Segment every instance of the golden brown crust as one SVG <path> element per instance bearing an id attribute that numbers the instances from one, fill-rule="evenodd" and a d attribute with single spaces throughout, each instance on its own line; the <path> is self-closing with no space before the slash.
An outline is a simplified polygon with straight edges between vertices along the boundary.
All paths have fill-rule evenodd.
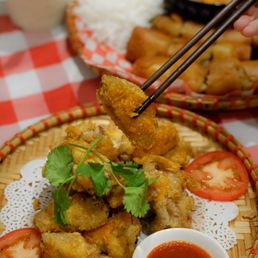
<path id="1" fill-rule="evenodd" d="M 156 71 L 167 61 L 169 57 L 167 56 L 147 56 L 140 58 L 135 62 L 133 66 L 133 70 L 132 70 L 135 74 L 144 78 L 148 78 L 149 77 Z M 201 88 L 204 81 L 204 79 L 206 72 L 206 68 L 200 64 L 198 63 L 193 63 L 186 71 L 182 73 L 179 77 L 180 78 L 188 83 L 188 84 L 192 89 L 194 91 L 198 92 Z M 160 78 L 161 80 L 165 80 L 167 78 L 183 63 L 184 59 L 183 58 L 180 60 L 175 64 L 170 67 Z"/>
<path id="2" fill-rule="evenodd" d="M 166 153 L 165 157 L 167 158 L 171 161 L 178 163 L 183 167 L 189 163 L 189 160 L 193 153 L 192 146 L 191 148 L 190 144 L 185 142 L 181 139 L 182 140 L 179 140 L 177 145 L 172 149 L 168 152 Z"/>
<path id="3" fill-rule="evenodd" d="M 257 38 L 246 38 L 238 32 L 232 29 L 228 29 L 218 38 L 216 42 L 207 49 L 179 78 L 185 81 L 188 86 L 195 92 L 213 95 L 222 95 L 236 91 L 249 90 L 255 87 L 256 83 L 256 76 L 254 72 L 250 72 L 252 78 L 248 78 L 248 69 L 253 69 L 247 65 L 246 69 L 242 69 L 243 65 L 240 63 L 236 65 L 229 62 L 223 64 L 223 60 L 230 59 L 241 61 L 251 60 L 252 51 L 252 45 L 257 45 Z M 152 29 L 142 28 L 133 33 L 128 51 L 129 60 L 134 62 L 132 71 L 137 75 L 144 78 L 148 78 L 156 71 L 172 56 L 180 49 L 202 29 L 203 25 L 189 20 L 185 20 L 176 14 L 170 15 L 159 15 L 152 20 Z M 166 78 L 187 58 L 195 51 L 206 38 L 210 36 L 211 31 L 191 48 L 174 66 L 161 76 L 161 81 Z M 152 42 L 159 42 L 167 42 L 161 46 L 155 43 L 155 46 L 152 46 Z M 164 36 L 170 37 L 170 40 L 165 40 Z M 222 66 L 216 68 L 220 61 Z M 161 32 L 154 35 L 153 31 Z M 212 61 L 215 59 L 217 64 Z M 224 73 L 227 68 L 226 75 Z"/>
<path id="4" fill-rule="evenodd" d="M 198 32 L 203 28 L 203 25 L 199 23 L 194 22 L 189 20 L 186 20 L 183 24 L 183 26 L 181 32 L 181 37 L 185 39 L 185 41 L 186 41 L 194 37 L 197 33 Z M 201 41 L 204 41 L 208 36 L 209 35 L 205 36 L 204 36 Z"/>
<path id="5" fill-rule="evenodd" d="M 217 42 L 232 42 L 233 44 L 240 43 L 251 44 L 252 38 L 250 37 L 246 37 L 242 35 L 242 34 L 237 31 L 232 29 L 229 29 L 223 33 L 218 39 Z"/>
<path id="6" fill-rule="evenodd" d="M 52 201 L 51 203 L 47 204 L 47 206 L 43 209 L 36 213 L 34 217 L 34 226 L 39 229 L 39 230 L 41 233 L 46 232 L 58 232 L 62 231 L 61 227 L 55 223 L 54 218 L 54 206 Z"/>
<path id="7" fill-rule="evenodd" d="M 123 79 L 122 79 L 108 75 L 103 75 L 101 81 L 101 86 L 98 92 L 98 96 L 103 104 L 105 109 L 108 114 L 119 128 L 126 134 L 129 139 L 134 145 L 138 145 L 143 148 L 150 149 L 153 143 L 153 139 L 156 133 L 157 127 L 157 120 L 155 116 L 155 111 L 153 106 L 149 106 L 139 117 L 133 118 L 134 110 L 141 105 L 147 97 L 141 89 L 137 86 Z"/>
<path id="8" fill-rule="evenodd" d="M 152 24 L 153 28 L 161 31 L 171 36 L 175 37 L 180 36 L 182 30 L 183 24 L 183 20 L 178 16 L 174 15 L 170 17 L 169 16 L 161 15 L 156 17 L 155 17 L 152 22 Z"/>
<path id="9" fill-rule="evenodd" d="M 243 43 L 222 42 L 215 44 L 209 48 L 213 58 L 219 59 L 232 58 L 236 58 L 240 60 L 249 60 L 251 56 L 251 45 L 249 44 Z"/>
<path id="10" fill-rule="evenodd" d="M 157 30 L 146 28 L 140 27 L 136 27 L 133 31 L 133 32 L 129 40 L 127 48 L 127 59 L 131 61 L 134 61 L 139 58 L 143 56 L 149 55 L 164 54 L 166 53 L 170 43 L 172 40 L 170 37 Z"/>
<path id="11" fill-rule="evenodd" d="M 88 241 L 96 244 L 101 250 L 103 252 L 107 253 L 110 257 L 115 258 L 131 258 L 134 250 L 137 237 L 141 230 L 141 226 L 140 221 L 136 218 L 132 217 L 132 216 L 125 212 L 121 212 L 111 217 L 105 225 L 95 230 L 91 231 L 85 233 L 85 237 Z"/>
<path id="12" fill-rule="evenodd" d="M 43 256 L 45 258 L 101 258 L 100 253 L 97 247 L 91 244 L 87 243 L 80 233 L 74 232 L 76 233 L 66 233 L 62 232 L 60 233 L 46 233 L 42 234 L 42 238 Z"/>
<path id="13" fill-rule="evenodd" d="M 175 163 L 167 159 L 168 158 L 152 155 L 143 159 L 143 168 L 147 177 L 150 178 L 156 178 L 155 183 L 149 186 L 148 192 L 148 200 L 150 201 L 152 210 L 155 215 L 148 226 L 151 233 L 167 228 L 174 227 L 191 227 L 192 220 L 191 215 L 193 207 L 193 202 L 192 198 L 187 195 L 184 191 L 186 184 L 186 175 L 174 166 Z"/>
<path id="14" fill-rule="evenodd" d="M 241 62 L 241 65 L 243 69 L 244 69 L 247 74 L 254 82 L 256 85 L 258 82 L 258 60 L 251 60 L 247 61 Z"/>
<path id="15" fill-rule="evenodd" d="M 69 209 L 67 211 L 67 218 L 71 227 L 79 231 L 89 230 L 94 229 L 105 224 L 108 218 L 109 213 L 109 209 L 102 199 L 97 198 L 95 199 L 91 197 L 86 197 L 82 195 L 78 194 L 77 194 L 73 196 Z"/>
<path id="16" fill-rule="evenodd" d="M 43 209 L 36 214 L 34 218 L 34 225 L 42 232 L 49 232 L 72 231 L 78 231 L 89 230 L 94 229 L 105 224 L 108 218 L 109 210 L 106 204 L 100 199 L 95 199 L 91 197 L 85 198 L 83 195 L 77 194 L 72 197 L 70 206 L 66 213 L 69 226 L 65 227 L 61 227 L 54 222 L 54 206 L 52 202 L 47 205 L 45 209 Z"/>
<path id="17" fill-rule="evenodd" d="M 179 137 L 176 129 L 171 121 L 163 119 L 158 119 L 158 126 L 156 135 L 153 139 L 153 144 L 151 148 L 147 150 L 143 148 L 136 146 L 133 155 L 135 157 L 142 157 L 144 156 L 153 154 L 154 155 L 163 155 L 173 148 L 178 144 Z"/>
<path id="18" fill-rule="evenodd" d="M 208 71 L 209 69 L 206 82 L 207 86 L 206 91 L 207 94 L 219 95 L 223 95 L 232 91 L 245 89 L 249 87 L 253 84 L 249 77 L 244 72 L 240 65 L 238 60 L 234 59 L 213 59 L 209 64 Z"/>

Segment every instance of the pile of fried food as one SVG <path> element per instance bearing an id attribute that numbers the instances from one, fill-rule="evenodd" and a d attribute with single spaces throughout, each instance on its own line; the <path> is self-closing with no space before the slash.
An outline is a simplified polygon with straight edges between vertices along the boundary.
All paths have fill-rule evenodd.
<path id="1" fill-rule="evenodd" d="M 257 48 L 258 42 L 257 38 L 247 38 L 243 36 L 238 32 L 232 29 L 228 29 L 225 33 L 197 59 L 180 77 L 194 92 L 213 95 L 223 95 L 233 91 L 246 91 L 251 90 L 258 85 L 258 60 L 253 60 L 252 53 L 252 49 Z M 141 77 L 148 78 L 163 64 L 173 55 L 201 29 L 204 25 L 189 20 L 185 20 L 176 14 L 158 16 L 153 19 L 151 28 L 136 27 L 131 36 L 127 48 L 127 59 L 133 63 L 132 72 Z M 162 81 L 167 78 L 208 36 L 206 36 L 197 44 L 178 62 L 169 69 L 161 78 Z"/>
<path id="2" fill-rule="evenodd" d="M 44 176 L 49 179 L 54 188 L 53 199 L 46 207 L 35 214 L 34 225 L 41 232 L 43 258 L 131 258 L 137 242 L 137 238 L 142 231 L 148 234 L 162 229 L 174 227 L 191 227 L 193 204 L 192 198 L 184 191 L 188 180 L 183 170 L 191 155 L 191 148 L 179 138 L 177 131 L 172 122 L 164 118 L 157 118 L 155 110 L 152 106 L 148 107 L 139 118 L 132 118 L 133 111 L 145 100 L 146 96 L 139 87 L 125 80 L 108 75 L 103 75 L 98 95 L 109 117 L 105 116 L 100 119 L 89 119 L 79 123 L 68 126 L 64 140 L 52 149 L 43 171 Z"/>

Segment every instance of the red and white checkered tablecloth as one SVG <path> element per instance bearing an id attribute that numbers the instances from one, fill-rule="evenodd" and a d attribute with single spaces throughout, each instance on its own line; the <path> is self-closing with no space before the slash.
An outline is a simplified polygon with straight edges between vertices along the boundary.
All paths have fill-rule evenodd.
<path id="1" fill-rule="evenodd" d="M 85 65 L 79 58 L 75 56 L 69 46 L 67 38 L 67 33 L 64 26 L 56 28 L 51 31 L 43 33 L 30 33 L 19 30 L 11 21 L 8 16 L 3 4 L 0 1 L 0 145 L 11 138 L 14 134 L 32 124 L 53 113 L 70 108 L 76 105 L 96 101 L 95 95 L 99 80 L 98 76 L 88 68 Z M 202 112 L 203 115 L 213 120 L 222 125 L 240 141 L 248 150 L 258 165 L 258 108 L 241 111 L 215 112 Z"/>

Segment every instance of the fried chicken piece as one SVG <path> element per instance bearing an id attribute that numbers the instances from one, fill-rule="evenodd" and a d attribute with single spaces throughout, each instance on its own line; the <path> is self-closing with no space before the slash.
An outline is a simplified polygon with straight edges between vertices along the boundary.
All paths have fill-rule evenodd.
<path id="1" fill-rule="evenodd" d="M 172 149 L 177 145 L 179 140 L 178 133 L 173 123 L 167 119 L 158 118 L 158 126 L 156 135 L 154 139 L 151 140 L 153 140 L 153 144 L 151 148 L 147 150 L 138 146 L 136 146 L 133 154 L 134 158 L 137 157 L 143 157 L 147 155 L 163 155 L 165 154 Z"/>
<path id="2" fill-rule="evenodd" d="M 150 154 L 152 155 L 147 155 L 140 159 L 136 159 L 139 164 L 143 165 L 143 167 L 145 174 L 149 177 L 154 177 L 156 176 L 158 171 L 164 171 L 173 173 L 178 172 L 181 168 L 181 164 L 177 162 L 170 160 L 167 158 L 163 156 L 158 155 L 154 155 Z"/>
<path id="3" fill-rule="evenodd" d="M 71 204 L 68 210 L 67 211 L 67 216 L 68 220 L 72 227 L 73 227 L 80 231 L 85 230 L 89 230 L 94 229 L 106 223 L 109 214 L 109 210 L 107 206 L 102 199 L 95 199 L 91 197 L 86 198 L 82 195 L 77 194 L 73 196 Z"/>
<path id="4" fill-rule="evenodd" d="M 133 119 L 134 112 L 136 108 L 140 106 L 147 97 L 141 89 L 134 84 L 126 80 L 115 77 L 108 75 L 102 75 L 101 86 L 98 92 L 98 97 L 102 102 L 104 106 L 106 111 L 115 123 L 125 134 L 128 137 L 132 144 L 137 145 L 143 148 L 147 149 L 151 148 L 156 133 L 157 127 L 157 120 L 155 116 L 155 111 L 153 106 L 149 106 L 139 117 Z"/>
<path id="5" fill-rule="evenodd" d="M 137 237 L 141 230 L 141 225 L 138 219 L 133 217 L 129 214 L 125 212 L 121 212 L 112 216 L 105 225 L 99 228 L 85 233 L 85 239 L 91 243 L 94 243 L 100 248 L 102 252 L 107 253 L 109 257 L 116 258 L 131 258 L 134 250 Z"/>
<path id="6" fill-rule="evenodd" d="M 47 206 L 43 209 L 42 209 L 34 215 L 33 222 L 35 227 L 38 228 L 41 233 L 44 232 L 58 232 L 62 231 L 62 227 L 55 223 L 54 218 L 54 207 L 53 202 L 51 202 L 47 204 Z"/>
<path id="7" fill-rule="evenodd" d="M 186 182 L 186 174 L 181 171 L 175 171 L 175 168 L 169 168 L 169 164 L 173 164 L 172 162 L 163 157 L 159 158 L 156 156 L 151 156 L 145 159 L 145 163 L 143 164 L 143 168 L 147 177 L 150 178 L 156 178 L 155 183 L 149 186 L 148 191 L 148 199 L 151 205 L 151 208 L 155 215 L 154 219 L 150 222 L 148 230 L 151 232 L 155 232 L 166 228 L 181 227 L 191 227 L 192 220 L 191 218 L 193 206 L 193 202 L 192 198 L 188 196 L 185 192 Z"/>
<path id="8" fill-rule="evenodd" d="M 117 185 L 113 185 L 110 191 L 106 196 L 107 201 L 110 207 L 114 209 L 119 207 L 123 205 L 123 201 L 124 191 L 121 187 L 122 186 Z"/>
<path id="9" fill-rule="evenodd" d="M 73 157 L 73 160 L 75 164 L 79 164 L 87 148 L 89 148 L 89 145 L 91 145 L 83 140 L 79 139 L 66 138 L 62 143 L 62 145 L 66 145 L 67 146 L 71 149 Z M 91 153 L 90 152 L 86 160 L 91 160 L 91 162 L 98 162 L 99 160 L 96 156 Z M 101 154 L 100 155 L 104 160 L 108 161 L 107 157 Z M 79 146 L 81 147 L 78 147 Z"/>
<path id="10" fill-rule="evenodd" d="M 88 148 L 91 143 L 99 137 L 101 136 L 103 137 L 94 150 L 98 152 L 98 156 L 100 156 L 101 160 L 94 154 L 90 153 L 88 157 L 85 161 L 86 162 L 102 163 L 102 160 L 107 161 L 122 161 L 131 160 L 132 152 L 133 154 L 134 147 L 124 133 L 108 118 L 103 118 L 103 120 L 96 121 L 90 120 L 85 121 L 75 125 L 69 126 L 66 130 L 67 135 L 65 141 L 61 144 L 67 145 L 72 151 L 73 157 L 76 164 L 80 162 L 85 152 L 85 148 Z M 95 195 L 96 191 L 91 179 L 85 176 L 78 176 L 75 182 L 72 187 L 74 191 L 82 192 L 87 191 L 90 195 Z M 106 173 L 106 176 L 112 181 L 113 177 L 110 178 L 110 173 Z M 76 165 L 73 168 L 74 171 L 76 169 Z M 83 148 L 79 148 L 82 146 Z"/>
<path id="11" fill-rule="evenodd" d="M 172 161 L 177 163 L 180 164 L 180 167 L 184 167 L 185 165 L 189 163 L 190 158 L 193 156 L 191 144 L 185 142 L 182 140 L 180 140 L 176 146 L 168 152 L 166 153 L 165 157 Z"/>
<path id="12" fill-rule="evenodd" d="M 110 160 L 115 161 L 119 160 L 120 156 L 125 157 L 128 156 L 129 158 L 133 151 L 133 147 L 129 140 L 117 126 L 111 121 L 108 119 L 105 121 L 99 122 L 85 121 L 75 126 L 76 125 L 69 126 L 66 130 L 68 143 L 73 143 L 74 141 L 85 142 L 89 144 L 91 143 L 100 136 L 103 136 L 102 140 L 99 143 L 95 148 L 95 149 Z"/>
<path id="13" fill-rule="evenodd" d="M 96 190 L 94 185 L 90 177 L 84 176 L 78 176 L 72 186 L 72 189 L 76 191 L 77 192 L 86 192 L 90 194 L 90 195 L 94 195 L 96 194 Z"/>
<path id="14" fill-rule="evenodd" d="M 148 198 L 150 202 L 152 208 L 155 214 L 155 218 L 150 224 L 150 232 L 155 232 L 164 229 L 168 228 L 181 227 L 191 227 L 192 219 L 191 220 L 193 206 L 193 202 L 192 198 L 188 196 L 183 190 L 184 190 L 181 177 L 177 175 L 173 174 L 167 175 L 160 175 L 156 182 L 150 186 L 149 192 L 150 194 Z"/>
<path id="15" fill-rule="evenodd" d="M 63 233 L 43 233 L 42 236 L 43 258 L 101 258 L 100 251 L 95 245 L 87 243 L 87 241 L 83 238 L 81 234 L 77 232 L 73 233 L 67 233 L 61 232 Z"/>
<path id="16" fill-rule="evenodd" d="M 95 199 L 91 197 L 86 197 L 81 194 L 74 194 L 72 198 L 70 206 L 66 213 L 69 226 L 65 227 L 61 227 L 54 222 L 54 207 L 53 202 L 49 203 L 46 208 L 38 212 L 34 217 L 34 225 L 42 232 L 47 232 L 70 231 L 78 231 L 89 230 L 94 229 L 101 226 L 105 224 L 108 218 L 109 210 L 106 204 L 100 199 Z"/>

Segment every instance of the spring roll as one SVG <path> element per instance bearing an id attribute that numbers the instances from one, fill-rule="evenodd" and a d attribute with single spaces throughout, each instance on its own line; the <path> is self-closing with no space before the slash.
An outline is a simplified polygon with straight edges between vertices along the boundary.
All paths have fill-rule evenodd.
<path id="1" fill-rule="evenodd" d="M 237 31 L 230 29 L 226 31 L 218 38 L 217 42 L 231 42 L 234 43 L 232 44 L 239 43 L 251 44 L 252 40 L 250 37 L 246 37 L 242 35 L 242 34 Z"/>
<path id="2" fill-rule="evenodd" d="M 186 39 L 184 40 L 189 40 L 195 36 L 203 27 L 205 25 L 191 21 L 185 21 L 182 28 L 181 33 L 181 37 L 184 38 Z M 201 39 L 201 42 L 203 42 L 208 36 L 212 31 L 212 29 L 208 34 Z"/>
<path id="3" fill-rule="evenodd" d="M 240 60 L 249 60 L 251 57 L 251 50 L 252 52 L 251 45 L 249 44 L 243 43 L 239 42 L 241 43 L 235 42 L 237 43 L 227 42 L 220 42 L 215 44 L 210 47 L 210 51 L 213 57 L 214 58 L 218 59 L 229 58 L 236 58 Z"/>
<path id="4" fill-rule="evenodd" d="M 249 61 L 245 61 L 241 62 L 241 65 L 242 67 L 250 78 L 254 81 L 254 84 L 257 84 L 258 82 L 258 60 L 247 60 Z"/>
<path id="5" fill-rule="evenodd" d="M 183 20 L 177 15 L 171 15 L 171 17 L 163 15 L 161 15 L 156 17 L 155 17 L 152 22 L 152 26 L 153 28 L 161 31 L 164 33 L 169 35 L 173 37 L 177 37 L 180 36 L 183 25 Z"/>
<path id="6" fill-rule="evenodd" d="M 168 36 L 157 30 L 146 28 L 140 27 L 136 27 L 133 32 L 129 40 L 127 48 L 127 59 L 131 61 L 135 61 L 138 57 L 139 58 L 143 56 L 154 55 L 161 55 L 167 53 L 167 50 L 169 46 L 172 41 L 171 37 Z"/>
<path id="7" fill-rule="evenodd" d="M 186 39 L 182 38 L 176 38 L 178 39 L 174 39 L 169 46 L 169 47 L 167 51 L 167 55 L 171 57 L 171 56 L 175 55 L 177 51 L 181 49 L 186 43 L 187 42 Z M 195 61 L 201 62 L 205 62 L 205 61 L 210 59 L 211 57 L 211 53 L 210 49 L 208 49 Z M 201 43 L 196 43 L 184 56 L 185 58 L 189 57 L 198 47 Z"/>
<path id="8" fill-rule="evenodd" d="M 216 95 L 223 95 L 233 91 L 247 89 L 252 88 L 253 82 L 245 72 L 243 68 L 241 67 L 240 62 L 236 59 L 231 59 L 214 59 L 209 63 L 207 76 L 206 77 L 206 86 L 207 84 L 206 92 L 207 94 Z"/>
<path id="9" fill-rule="evenodd" d="M 148 78 L 149 77 L 156 71 L 167 61 L 168 57 L 166 56 L 147 56 L 139 59 L 134 63 L 133 68 L 133 73 L 134 73 L 144 78 Z M 203 83 L 206 72 L 206 69 L 200 64 L 196 62 L 195 62 L 184 72 L 183 72 L 179 78 L 185 81 L 190 87 L 193 91 L 198 92 L 200 91 Z M 161 80 L 164 80 L 169 77 L 169 76 L 174 70 L 178 68 L 178 66 L 185 60 L 181 59 L 179 61 L 170 68 L 161 76 Z"/>

